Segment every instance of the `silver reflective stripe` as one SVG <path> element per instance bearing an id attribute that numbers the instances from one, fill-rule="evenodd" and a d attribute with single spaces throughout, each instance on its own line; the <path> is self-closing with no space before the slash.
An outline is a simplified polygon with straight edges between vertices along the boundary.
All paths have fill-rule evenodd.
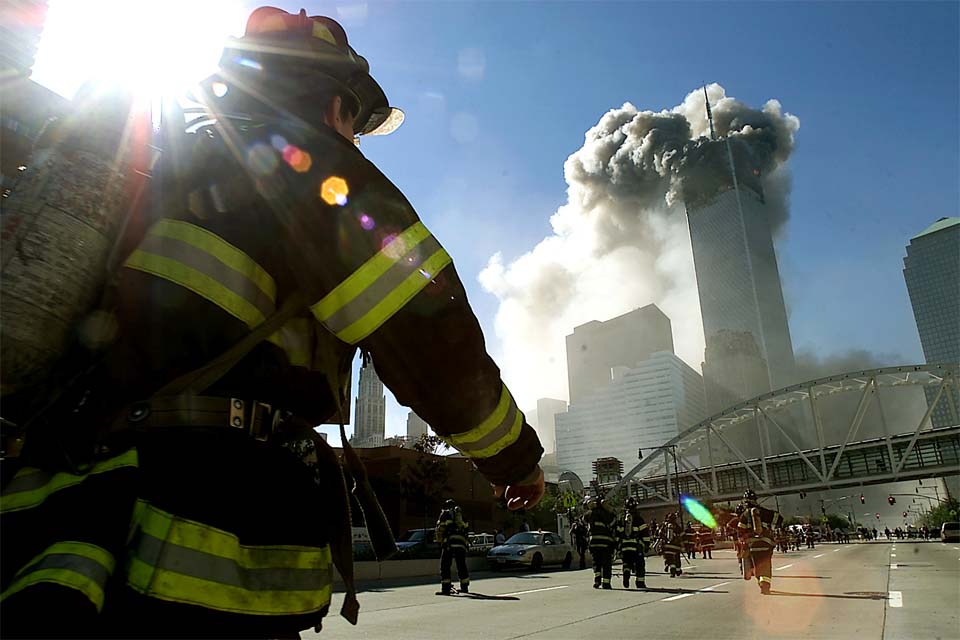
<path id="1" fill-rule="evenodd" d="M 257 285 L 244 274 L 228 266 L 211 254 L 186 242 L 167 236 L 148 234 L 138 249 L 145 252 L 175 260 L 213 279 L 238 296 L 246 300 L 260 311 L 264 317 L 269 317 L 275 310 L 275 303 Z"/>
<path id="2" fill-rule="evenodd" d="M 234 560 L 163 541 L 141 531 L 136 550 L 138 559 L 156 568 L 251 591 L 302 591 L 319 590 L 330 585 L 329 573 L 315 569 L 293 568 L 248 568 L 242 566 Z"/>
<path id="3" fill-rule="evenodd" d="M 373 282 L 322 322 L 334 333 L 338 333 L 364 317 L 397 288 L 414 272 L 418 270 L 423 262 L 442 249 L 438 241 L 431 235 L 414 246 Z"/>
<path id="4" fill-rule="evenodd" d="M 62 553 L 56 553 L 45 556 L 37 562 L 25 568 L 18 574 L 18 578 L 26 578 L 29 574 L 44 570 L 67 570 L 84 576 L 92 580 L 103 589 L 112 571 L 95 560 L 81 555 Z"/>
<path id="5" fill-rule="evenodd" d="M 511 399 L 509 408 L 504 417 L 496 427 L 482 438 L 473 442 L 458 442 L 456 445 L 459 450 L 466 455 L 470 455 L 470 453 L 483 450 L 495 444 L 510 433 L 519 417 L 519 410 L 517 406 Z"/>

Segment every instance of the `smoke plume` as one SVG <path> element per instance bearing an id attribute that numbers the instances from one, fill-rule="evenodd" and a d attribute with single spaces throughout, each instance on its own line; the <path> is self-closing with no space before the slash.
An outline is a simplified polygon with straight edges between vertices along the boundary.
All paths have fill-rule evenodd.
<path id="1" fill-rule="evenodd" d="M 551 216 L 552 233 L 528 252 L 506 265 L 501 254 L 493 255 L 479 277 L 481 285 L 500 300 L 495 326 L 504 352 L 497 357 L 510 387 L 521 402 L 529 404 L 540 397 L 567 398 L 565 338 L 576 326 L 595 319 L 602 321 L 653 302 L 671 318 L 677 355 L 699 370 L 704 342 L 689 235 L 683 205 L 684 190 L 696 187 L 705 166 L 723 171 L 727 161 L 722 141 L 710 140 L 703 93 L 699 88 L 687 95 L 683 102 L 669 111 L 641 111 L 629 103 L 608 112 L 585 135 L 584 145 L 564 162 L 568 201 Z M 731 98 L 719 84 L 707 86 L 717 137 L 729 137 L 740 155 L 746 154 L 756 175 L 761 176 L 775 232 L 784 225 L 788 212 L 789 177 L 783 166 L 792 151 L 800 120 L 782 111 L 780 103 L 771 99 L 759 111 Z"/>

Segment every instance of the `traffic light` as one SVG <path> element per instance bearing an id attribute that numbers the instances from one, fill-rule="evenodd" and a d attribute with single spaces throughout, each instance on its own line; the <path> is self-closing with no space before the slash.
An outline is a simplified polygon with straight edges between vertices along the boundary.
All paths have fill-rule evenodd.
<path id="1" fill-rule="evenodd" d="M 864 494 L 861 493 L 859 497 L 861 504 L 863 504 L 865 503 L 865 499 Z"/>
<path id="2" fill-rule="evenodd" d="M 892 506 L 897 503 L 895 497 L 891 496 L 888 496 L 888 504 Z"/>

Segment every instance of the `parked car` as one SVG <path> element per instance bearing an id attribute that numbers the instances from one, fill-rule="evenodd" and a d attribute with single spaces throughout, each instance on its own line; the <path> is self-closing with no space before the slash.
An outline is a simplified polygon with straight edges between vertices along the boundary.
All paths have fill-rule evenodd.
<path id="1" fill-rule="evenodd" d="M 941 542 L 960 542 L 960 522 L 947 522 L 942 524 L 940 535 Z"/>
<path id="2" fill-rule="evenodd" d="M 436 551 L 439 552 L 440 547 L 439 543 L 435 541 L 435 529 L 415 529 L 406 531 L 397 541 L 397 547 L 401 554 L 407 554 Z"/>
<path id="3" fill-rule="evenodd" d="M 488 533 L 471 533 L 469 536 L 469 549 L 472 551 L 487 551 L 491 549 L 495 546 L 495 539 L 494 534 Z"/>
<path id="4" fill-rule="evenodd" d="M 487 554 L 487 562 L 491 569 L 496 570 L 503 567 L 512 566 L 528 566 L 534 570 L 538 570 L 545 565 L 552 564 L 559 564 L 565 569 L 570 569 L 573 557 L 573 551 L 570 545 L 557 534 L 552 532 L 539 532 L 523 532 L 513 535 L 502 545 L 493 547 Z"/>

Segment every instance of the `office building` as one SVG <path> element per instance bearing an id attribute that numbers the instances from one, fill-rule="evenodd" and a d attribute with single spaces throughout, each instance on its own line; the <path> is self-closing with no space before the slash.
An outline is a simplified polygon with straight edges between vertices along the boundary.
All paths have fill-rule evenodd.
<path id="1" fill-rule="evenodd" d="M 567 402 L 562 400 L 547 398 L 542 398 L 537 400 L 536 419 L 536 425 L 532 425 L 535 429 L 546 454 L 555 453 L 556 449 L 555 420 L 555 415 L 564 413 L 567 409 Z"/>
<path id="2" fill-rule="evenodd" d="M 414 412 L 410 411 L 407 416 L 406 429 L 406 438 L 408 442 L 416 442 L 422 435 L 427 434 L 428 424 Z"/>
<path id="3" fill-rule="evenodd" d="M 615 367 L 612 372 L 612 380 L 586 399 L 571 403 L 566 413 L 556 414 L 557 465 L 560 469 L 572 471 L 584 479 L 592 477 L 592 463 L 600 458 L 615 457 L 624 462 L 627 472 L 638 462 L 638 447 L 650 448 L 660 446 L 678 434 L 680 430 L 699 422 L 705 414 L 703 382 L 699 374 L 671 352 L 659 351 L 630 367 Z"/>
<path id="4" fill-rule="evenodd" d="M 364 353 L 359 375 L 358 392 L 356 403 L 355 428 L 351 443 L 354 447 L 374 447 L 383 446 L 385 441 L 385 398 L 383 384 L 376 372 L 372 359 L 369 354 Z"/>
<path id="5" fill-rule="evenodd" d="M 728 338 L 717 338 L 725 332 L 750 335 L 757 348 L 767 381 L 762 391 L 782 388 L 794 382 L 795 363 L 767 206 L 758 172 L 751 169 L 748 149 L 732 143 L 732 157 L 736 157 L 737 175 L 734 182 L 728 161 L 720 157 L 705 162 L 687 177 L 684 193 L 707 351 L 705 361 L 711 364 L 708 385 L 727 387 L 727 393 L 719 397 L 742 400 L 755 395 L 753 388 L 730 386 L 726 375 L 727 362 L 710 363 L 711 342 L 728 342 Z M 749 346 L 750 340 L 740 339 L 735 341 L 748 350 L 735 356 L 733 360 L 754 359 L 756 355 Z M 711 413 L 721 411 L 723 407 L 708 398 Z M 729 347 L 721 344 L 712 349 L 716 353 L 730 353 Z M 722 155 L 725 145 L 717 144 L 717 153 Z"/>
<path id="6" fill-rule="evenodd" d="M 943 217 L 911 239 L 907 248 L 903 271 L 920 339 L 925 361 L 932 364 L 960 364 L 960 217 Z M 932 419 L 934 426 L 949 426 L 959 423 L 946 398 L 933 410 Z M 925 388 L 929 404 L 938 391 L 933 388 Z M 954 404 L 960 411 L 960 399 L 954 394 Z"/>
<path id="7" fill-rule="evenodd" d="M 592 321 L 575 328 L 573 334 L 566 336 L 566 350 L 570 403 L 586 400 L 595 391 L 607 386 L 611 379 L 611 368 L 619 366 L 632 367 L 649 357 L 653 352 L 674 352 L 670 319 L 658 308 L 651 304 L 606 321 Z M 542 416 L 537 419 L 542 422 Z"/>

